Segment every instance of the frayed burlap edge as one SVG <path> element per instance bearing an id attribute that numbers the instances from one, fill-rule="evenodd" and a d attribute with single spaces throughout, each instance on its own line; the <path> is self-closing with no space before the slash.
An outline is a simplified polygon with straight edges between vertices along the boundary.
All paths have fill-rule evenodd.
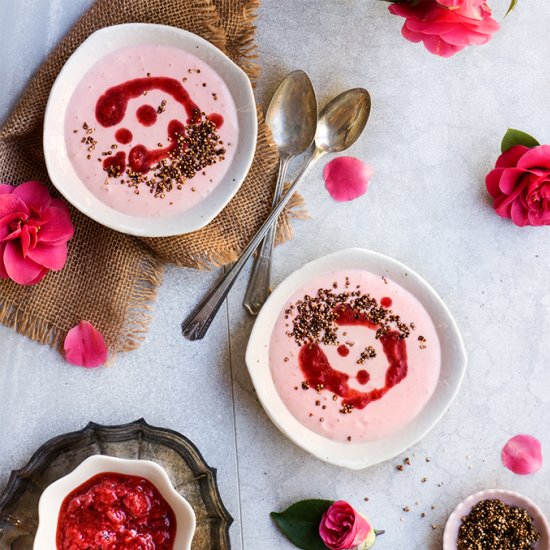
<path id="1" fill-rule="evenodd" d="M 164 273 L 165 265 L 156 259 L 145 255 L 143 262 L 143 267 L 142 276 L 136 280 L 136 284 L 126 311 L 126 317 L 124 321 L 125 329 L 122 340 L 119 345 L 121 351 L 131 351 L 137 349 L 144 340 L 153 317 L 151 313 L 158 289 L 162 283 Z"/>
<path id="2" fill-rule="evenodd" d="M 165 265 L 153 257 L 144 255 L 142 262 L 142 275 L 137 279 L 127 307 L 124 322 L 125 329 L 121 332 L 121 337 L 113 344 L 109 346 L 112 353 L 131 351 L 137 349 L 143 341 L 153 318 L 151 313 L 158 288 L 162 282 Z M 67 329 L 37 316 L 23 306 L 17 305 L 7 299 L 0 303 L 0 323 L 39 343 L 48 345 L 62 351 Z"/>
<path id="3" fill-rule="evenodd" d="M 242 32 L 235 36 L 233 41 L 237 46 L 237 52 L 240 57 L 239 65 L 246 72 L 254 86 L 259 78 L 261 71 L 260 67 L 256 61 L 258 59 L 257 48 L 255 42 L 257 12 L 260 6 L 260 0 L 250 0 L 248 4 L 243 7 L 243 20 L 251 22 L 248 28 L 243 27 Z"/>

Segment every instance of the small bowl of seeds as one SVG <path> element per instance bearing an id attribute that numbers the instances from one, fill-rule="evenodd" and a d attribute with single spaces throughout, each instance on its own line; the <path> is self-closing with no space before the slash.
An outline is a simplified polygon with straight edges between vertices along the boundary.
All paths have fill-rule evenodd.
<path id="1" fill-rule="evenodd" d="M 529 499 L 513 491 L 493 489 L 473 494 L 460 503 L 449 517 L 444 531 L 443 550 L 550 550 L 550 528 L 544 515 L 537 505 Z"/>

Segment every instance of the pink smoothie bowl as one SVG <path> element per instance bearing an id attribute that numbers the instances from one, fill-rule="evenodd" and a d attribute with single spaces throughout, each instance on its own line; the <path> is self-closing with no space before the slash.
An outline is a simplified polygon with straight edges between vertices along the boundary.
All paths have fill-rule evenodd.
<path id="1" fill-rule="evenodd" d="M 45 113 L 43 141 L 46 164 L 51 181 L 65 198 L 85 215 L 106 226 L 124 233 L 145 237 L 173 236 L 193 232 L 210 223 L 225 207 L 236 193 L 247 175 L 254 156 L 257 136 L 257 112 L 252 86 L 247 75 L 220 50 L 210 43 L 195 34 L 171 26 L 148 24 L 125 24 L 103 28 L 90 35 L 73 53 L 60 72 L 52 88 Z M 114 208 L 98 198 L 85 184 L 76 171 L 70 159 L 65 140 L 65 118 L 71 97 L 89 69 L 106 56 L 124 48 L 148 44 L 175 48 L 194 55 L 213 69 L 225 84 L 234 102 L 237 115 L 238 140 L 226 172 L 212 191 L 193 207 L 178 215 L 150 217 L 138 213 L 134 215 Z"/>

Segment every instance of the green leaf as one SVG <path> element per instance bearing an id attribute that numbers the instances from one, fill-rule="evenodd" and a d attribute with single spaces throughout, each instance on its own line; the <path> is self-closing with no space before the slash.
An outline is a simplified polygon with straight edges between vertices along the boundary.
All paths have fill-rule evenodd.
<path id="1" fill-rule="evenodd" d="M 319 526 L 324 513 L 335 501 L 316 499 L 310 499 L 297 502 L 281 513 L 271 512 L 271 516 L 281 530 L 294 545 L 303 550 L 327 550 L 319 534 Z"/>
<path id="2" fill-rule="evenodd" d="M 518 0 L 511 0 L 510 6 L 509 7 L 505 15 L 506 16 L 515 9 L 516 5 L 517 7 Z"/>
<path id="3" fill-rule="evenodd" d="M 509 128 L 506 133 L 502 141 L 501 146 L 502 154 L 511 148 L 516 145 L 523 145 L 530 148 L 541 144 L 533 137 L 526 133 L 519 130 Z"/>

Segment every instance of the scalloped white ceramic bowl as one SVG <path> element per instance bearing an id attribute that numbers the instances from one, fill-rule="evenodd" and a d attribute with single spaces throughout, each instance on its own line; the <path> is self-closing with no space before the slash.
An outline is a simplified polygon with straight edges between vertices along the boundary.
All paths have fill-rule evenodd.
<path id="1" fill-rule="evenodd" d="M 308 263 L 285 279 L 273 292 L 261 310 L 251 333 L 246 354 L 246 363 L 259 399 L 270 418 L 283 433 L 296 444 L 323 461 L 352 469 L 362 469 L 389 459 L 401 453 L 424 437 L 440 420 L 452 402 L 458 391 L 464 375 L 467 363 L 466 351 L 457 326 L 447 307 L 432 287 L 418 274 L 400 262 L 377 252 L 356 248 L 337 252 Z M 376 441 L 350 444 L 333 441 L 309 430 L 292 415 L 280 397 L 272 379 L 269 361 L 269 347 L 272 332 L 280 312 L 290 296 L 306 283 L 321 274 L 344 270 L 348 268 L 365 270 L 388 277 L 415 295 L 429 313 L 436 327 L 441 344 L 442 356 L 441 372 L 435 392 L 419 415 L 397 433 Z"/>
<path id="2" fill-rule="evenodd" d="M 188 233 L 202 228 L 218 215 L 239 189 L 249 170 L 254 156 L 257 136 L 257 116 L 252 86 L 246 74 L 215 46 L 195 34 L 170 26 L 134 23 L 107 27 L 92 33 L 73 53 L 60 72 L 52 88 L 45 112 L 43 146 L 48 173 L 55 186 L 66 199 L 87 216 L 106 226 L 124 233 L 147 237 L 169 236 Z M 239 132 L 235 155 L 229 168 L 223 179 L 206 198 L 191 209 L 178 216 L 154 218 L 133 216 L 119 212 L 105 204 L 90 191 L 78 176 L 66 151 L 64 123 L 67 106 L 76 87 L 93 64 L 108 54 L 121 48 L 144 43 L 154 43 L 175 47 L 194 54 L 207 62 L 225 81 L 234 100 L 238 115 Z"/>
<path id="3" fill-rule="evenodd" d="M 456 550 L 458 533 L 462 517 L 469 514 L 472 508 L 479 502 L 486 499 L 498 499 L 510 506 L 520 507 L 526 510 L 533 518 L 535 527 L 541 535 L 539 542 L 534 546 L 534 550 L 550 550 L 550 529 L 547 520 L 542 512 L 535 503 L 526 497 L 518 493 L 508 490 L 492 489 L 478 492 L 468 497 L 460 503 L 458 505 L 449 517 L 444 531 L 443 550 Z"/>
<path id="4" fill-rule="evenodd" d="M 122 459 L 103 455 L 94 455 L 85 460 L 69 474 L 61 478 L 47 487 L 42 494 L 39 503 L 39 523 L 33 546 L 34 550 L 56 550 L 56 535 L 59 512 L 63 501 L 68 494 L 88 480 L 98 474 L 107 472 L 138 476 L 145 478 L 155 486 L 170 506 L 175 514 L 177 526 L 174 548 L 178 550 L 190 550 L 196 523 L 194 511 L 188 502 L 176 492 L 165 470 L 155 462 L 143 460 Z"/>

